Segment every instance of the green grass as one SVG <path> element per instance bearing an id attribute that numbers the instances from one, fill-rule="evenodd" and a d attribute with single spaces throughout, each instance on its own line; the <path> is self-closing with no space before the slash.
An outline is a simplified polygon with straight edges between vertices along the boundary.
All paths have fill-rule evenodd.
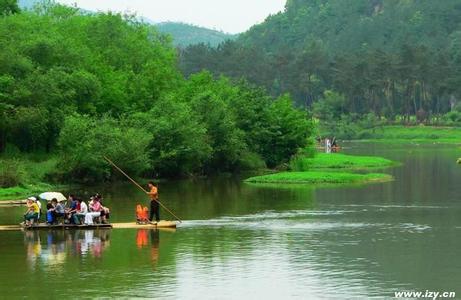
<path id="1" fill-rule="evenodd" d="M 348 184 L 361 183 L 380 182 L 384 182 L 392 180 L 392 176 L 387 174 L 378 174 L 374 173 L 366 174 L 361 174 L 337 172 L 331 172 L 312 171 L 308 172 L 284 172 L 272 174 L 253 177 L 246 179 L 245 182 L 254 183 L 266 183 L 301 184 Z"/>
<path id="2" fill-rule="evenodd" d="M 17 155 L 13 157 L 0 157 L 0 183 L 10 182 L 10 184 L 3 188 L 0 188 L 0 200 L 8 200 L 23 199 L 29 196 L 46 191 L 51 190 L 55 187 L 47 182 L 47 175 L 56 170 L 57 164 L 57 159 L 52 156 L 44 155 Z"/>
<path id="3" fill-rule="evenodd" d="M 40 183 L 36 184 L 29 184 L 22 186 L 18 186 L 6 188 L 0 188 L 0 201 L 4 200 L 8 200 L 25 199 L 30 196 L 34 196 L 43 192 L 54 190 L 54 186 L 44 183 Z"/>
<path id="4" fill-rule="evenodd" d="M 365 156 L 357 156 L 335 153 L 317 153 L 314 158 L 302 157 L 294 157 L 290 163 L 290 166 L 293 171 L 303 171 L 325 169 L 336 169 L 340 170 L 349 169 L 355 169 L 355 170 L 383 168 L 395 165 L 398 163 L 381 157 Z"/>
<path id="5" fill-rule="evenodd" d="M 422 126 L 383 126 L 385 127 L 365 130 L 360 134 L 364 140 L 391 142 L 406 142 L 410 141 L 420 143 L 436 142 L 439 143 L 461 143 L 461 128 L 457 127 L 444 127 Z"/>
<path id="6" fill-rule="evenodd" d="M 290 162 L 290 168 L 294 171 L 252 177 L 247 179 L 246 182 L 265 185 L 272 184 L 313 184 L 317 185 L 328 184 L 355 184 L 375 182 L 384 182 L 392 180 L 394 178 L 387 174 L 379 174 L 375 173 L 365 174 L 360 174 L 343 171 L 350 170 L 364 170 L 389 167 L 397 164 L 397 163 L 381 157 L 365 156 L 355 156 L 343 154 L 333 153 L 328 154 L 324 153 L 317 153 L 315 157 L 311 158 L 300 155 L 294 158 Z"/>

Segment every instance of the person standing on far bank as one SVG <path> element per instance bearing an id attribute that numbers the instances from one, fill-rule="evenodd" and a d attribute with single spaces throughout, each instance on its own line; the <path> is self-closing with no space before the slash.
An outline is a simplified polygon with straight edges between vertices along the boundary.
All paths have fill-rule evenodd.
<path id="1" fill-rule="evenodd" d="M 157 188 L 151 180 L 148 184 L 149 190 L 150 191 L 145 193 L 149 195 L 149 196 L 151 200 L 150 204 L 149 219 L 152 223 L 153 219 L 154 214 L 156 222 L 160 222 L 159 209 L 158 194 L 158 190 Z"/>

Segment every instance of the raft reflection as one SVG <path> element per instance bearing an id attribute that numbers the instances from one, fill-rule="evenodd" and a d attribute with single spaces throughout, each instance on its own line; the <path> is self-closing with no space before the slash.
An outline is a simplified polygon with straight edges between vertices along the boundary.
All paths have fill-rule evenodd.
<path id="1" fill-rule="evenodd" d="M 151 259 L 154 263 L 158 261 L 159 257 L 159 247 L 160 239 L 159 230 L 154 230 L 140 229 L 137 231 L 136 240 L 136 244 L 139 250 L 148 247 L 149 243 L 149 239 L 148 234 L 150 235 L 151 253 Z"/>
<path id="2" fill-rule="evenodd" d="M 27 260 L 30 267 L 35 268 L 38 263 L 50 266 L 60 265 L 65 262 L 67 257 L 71 256 L 84 258 L 86 257 L 101 258 L 103 253 L 110 244 L 110 230 L 80 230 L 70 231 L 66 230 L 42 232 L 29 230 L 24 232 L 24 242 L 27 252 Z"/>

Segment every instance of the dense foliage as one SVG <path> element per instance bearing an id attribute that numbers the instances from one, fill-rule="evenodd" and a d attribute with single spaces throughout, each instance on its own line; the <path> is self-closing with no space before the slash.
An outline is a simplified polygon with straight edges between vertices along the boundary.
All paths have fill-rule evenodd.
<path id="1" fill-rule="evenodd" d="M 252 82 L 264 86 L 275 96 L 289 91 L 299 105 L 309 107 L 324 100 L 324 91 L 331 91 L 339 96 L 339 106 L 334 106 L 337 121 L 345 114 L 365 115 L 371 112 L 390 121 L 402 115 L 407 122 L 414 115 L 420 123 L 451 111 L 461 110 L 459 102 L 461 95 L 461 2 L 457 0 L 434 1 L 427 0 L 288 0 L 285 11 L 269 17 L 264 23 L 255 26 L 236 40 L 223 43 L 217 49 L 203 45 L 192 45 L 181 53 L 181 66 L 186 75 L 205 68 L 216 74 L 225 74 L 232 77 L 245 77 Z"/>
<path id="2" fill-rule="evenodd" d="M 243 81 L 233 82 L 225 78 L 214 79 L 210 73 L 202 72 L 185 81 L 177 67 L 177 54 L 168 37 L 158 33 L 155 27 L 139 22 L 135 17 L 109 13 L 88 14 L 77 9 L 53 4 L 45 3 L 35 7 L 33 11 L 13 11 L 7 8 L 0 18 L 0 121 L 0 152 L 45 152 L 58 154 L 58 169 L 55 174 L 70 180 L 105 180 L 115 174 L 102 158 L 106 154 L 132 174 L 171 176 L 234 171 L 272 166 L 285 162 L 300 148 L 305 147 L 312 133 L 312 127 L 305 112 L 295 109 L 290 98 L 284 95 L 276 99 L 267 95 L 265 91 Z"/>

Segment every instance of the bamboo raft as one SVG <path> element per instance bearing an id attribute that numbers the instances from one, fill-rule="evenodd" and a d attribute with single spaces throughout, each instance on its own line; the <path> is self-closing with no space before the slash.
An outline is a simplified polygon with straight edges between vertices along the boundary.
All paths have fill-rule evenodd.
<path id="1" fill-rule="evenodd" d="M 128 223 L 97 224 L 89 225 L 76 225 L 70 224 L 48 225 L 44 223 L 37 224 L 32 226 L 16 225 L 0 225 L 0 231 L 32 230 L 73 230 L 78 229 L 85 230 L 108 229 L 171 229 L 175 229 L 177 226 L 177 222 L 173 221 L 160 221 L 156 223 L 138 224 L 134 222 Z"/>
<path id="2" fill-rule="evenodd" d="M 28 200 L 4 200 L 0 201 L 0 207 L 7 207 L 22 206 L 26 205 L 27 201 Z"/>

